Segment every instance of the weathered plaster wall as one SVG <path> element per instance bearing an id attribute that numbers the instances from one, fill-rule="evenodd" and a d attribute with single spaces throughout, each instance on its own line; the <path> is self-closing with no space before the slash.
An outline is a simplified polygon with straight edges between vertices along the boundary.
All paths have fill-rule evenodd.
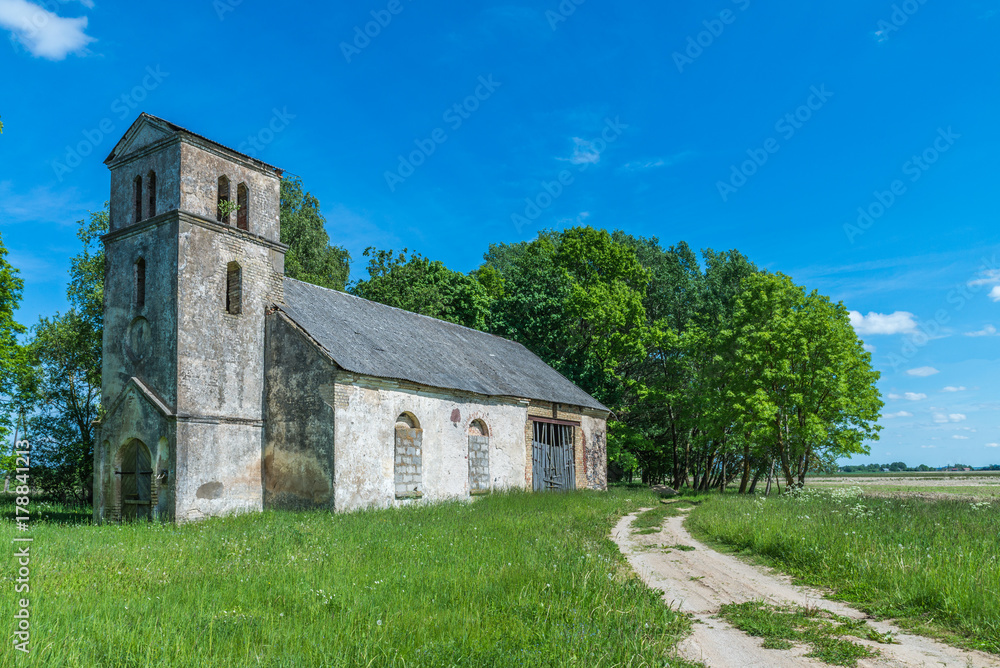
<path id="1" fill-rule="evenodd" d="M 334 391 L 335 365 L 293 324 L 278 311 L 267 316 L 265 342 L 265 396 L 266 418 L 263 469 L 265 507 L 297 509 L 315 507 L 334 508 L 334 442 L 335 436 Z"/>
<path id="2" fill-rule="evenodd" d="M 214 516 L 262 510 L 261 450 L 263 439 L 263 423 L 243 424 L 203 418 L 193 419 L 178 418 L 176 428 L 177 450 L 176 461 L 175 512 L 177 520 L 183 522 Z"/>
<path id="3" fill-rule="evenodd" d="M 180 209 L 180 164 L 181 145 L 175 142 L 159 149 L 142 150 L 126 155 L 123 160 L 114 162 L 111 172 L 111 195 L 109 204 L 110 230 L 113 231 L 136 223 L 135 215 L 133 183 L 136 176 L 141 176 L 143 180 L 143 220 L 152 217 L 148 205 L 148 174 L 151 169 L 156 173 L 156 215 Z"/>
<path id="4" fill-rule="evenodd" d="M 280 190 L 280 179 L 274 172 L 266 172 L 254 167 L 247 161 L 228 159 L 220 154 L 185 142 L 180 145 L 182 168 L 180 178 L 180 207 L 183 211 L 212 220 L 217 219 L 217 200 L 218 178 L 226 175 L 230 181 L 230 200 L 236 203 L 238 183 L 246 183 L 249 189 L 248 231 L 274 241 L 280 241 L 279 220 Z M 229 225 L 236 226 L 236 213 L 231 213 Z"/>
<path id="5" fill-rule="evenodd" d="M 524 487 L 524 427 L 527 417 L 525 404 L 515 400 L 492 399 L 405 386 L 389 381 L 340 373 L 335 390 L 336 418 L 335 488 L 336 510 L 342 511 L 371 506 L 385 507 L 410 502 L 396 499 L 394 484 L 394 451 L 396 418 L 405 412 L 414 416 L 422 430 L 422 500 L 431 501 L 470 497 L 468 429 L 473 420 L 480 419 L 486 424 L 490 435 L 489 460 L 492 489 Z"/>

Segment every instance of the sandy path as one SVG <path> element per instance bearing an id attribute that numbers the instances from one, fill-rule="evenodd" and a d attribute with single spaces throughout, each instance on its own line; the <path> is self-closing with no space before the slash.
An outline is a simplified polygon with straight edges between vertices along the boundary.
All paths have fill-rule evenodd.
<path id="1" fill-rule="evenodd" d="M 760 648 L 761 639 L 748 636 L 715 616 L 722 604 L 761 600 L 778 605 L 790 604 L 824 609 L 839 615 L 866 619 L 865 614 L 841 603 L 823 598 L 822 592 L 792 584 L 789 578 L 746 563 L 732 556 L 720 553 L 694 540 L 682 525 L 684 516 L 668 518 L 661 532 L 647 535 L 631 535 L 630 526 L 636 513 L 623 518 L 612 531 L 612 537 L 637 573 L 648 585 L 663 591 L 665 602 L 693 615 L 696 621 L 693 633 L 679 645 L 679 653 L 687 659 L 702 662 L 711 668 L 733 668 L 827 666 L 817 660 L 804 657 L 809 649 L 776 650 Z M 882 633 L 891 632 L 899 644 L 886 645 L 853 638 L 856 642 L 880 649 L 881 657 L 858 662 L 862 668 L 937 666 L 992 668 L 1000 667 L 1000 657 L 954 648 L 923 637 L 905 633 L 890 623 L 868 620 L 869 624 Z M 693 546 L 693 551 L 659 549 L 674 544 Z"/>

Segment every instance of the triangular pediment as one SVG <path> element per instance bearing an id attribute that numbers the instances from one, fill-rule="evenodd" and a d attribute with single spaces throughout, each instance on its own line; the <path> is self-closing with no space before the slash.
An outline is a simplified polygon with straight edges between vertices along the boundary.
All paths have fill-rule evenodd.
<path id="1" fill-rule="evenodd" d="M 174 416 L 174 410 L 145 383 L 133 375 L 116 398 L 110 404 L 105 417 L 106 421 L 123 409 L 131 402 L 138 401 L 141 405 L 150 407 L 164 417 L 170 417 Z"/>
<path id="2" fill-rule="evenodd" d="M 121 138 L 105 161 L 106 164 L 140 150 L 145 147 L 170 137 L 177 133 L 177 128 L 167 122 L 143 113 L 136 120 Z"/>

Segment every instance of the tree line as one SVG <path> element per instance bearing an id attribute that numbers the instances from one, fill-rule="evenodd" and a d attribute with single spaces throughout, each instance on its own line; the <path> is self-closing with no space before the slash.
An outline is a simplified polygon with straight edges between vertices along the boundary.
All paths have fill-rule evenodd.
<path id="1" fill-rule="evenodd" d="M 286 276 L 509 338 L 526 347 L 609 408 L 608 461 L 614 475 L 703 490 L 739 483 L 740 492 L 753 492 L 760 480 L 779 476 L 787 486 L 803 485 L 808 472 L 835 470 L 837 457 L 867 452 L 866 441 L 878 438 L 881 398 L 875 386 L 878 376 L 851 325 L 844 305 L 794 283 L 788 276 L 760 269 L 737 250 L 696 252 L 683 242 L 665 248 L 657 239 L 584 227 L 542 232 L 532 241 L 490 244 L 479 267 L 465 274 L 409 250 L 366 249 L 365 277 L 349 283 L 350 256 L 345 248 L 331 244 L 318 200 L 295 178 L 287 178 L 281 183 L 281 241 L 289 246 L 285 264 Z M 0 425 L 8 440 L 29 433 L 34 445 L 33 477 L 42 489 L 68 500 L 90 502 L 94 437 L 92 421 L 99 417 L 104 260 L 100 237 L 108 231 L 107 207 L 79 224 L 80 253 L 71 259 L 67 312 L 41 318 L 29 331 L 13 319 L 24 285 L 0 244 L 0 377 L 6 399 Z M 9 457 L 0 466 L 9 471 Z"/>

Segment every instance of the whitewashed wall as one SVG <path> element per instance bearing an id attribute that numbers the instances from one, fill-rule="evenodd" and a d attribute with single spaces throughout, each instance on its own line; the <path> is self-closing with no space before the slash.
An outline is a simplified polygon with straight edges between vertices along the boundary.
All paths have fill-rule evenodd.
<path id="1" fill-rule="evenodd" d="M 468 429 L 472 420 L 481 419 L 489 428 L 491 489 L 525 488 L 526 453 L 524 434 L 528 404 L 514 400 L 496 400 L 402 387 L 391 382 L 361 377 L 341 377 L 335 387 L 335 507 L 340 512 L 369 506 L 386 507 L 413 501 L 397 501 L 394 488 L 394 447 L 396 418 L 404 412 L 415 416 L 422 430 L 422 466 L 423 502 L 469 498 Z"/>

